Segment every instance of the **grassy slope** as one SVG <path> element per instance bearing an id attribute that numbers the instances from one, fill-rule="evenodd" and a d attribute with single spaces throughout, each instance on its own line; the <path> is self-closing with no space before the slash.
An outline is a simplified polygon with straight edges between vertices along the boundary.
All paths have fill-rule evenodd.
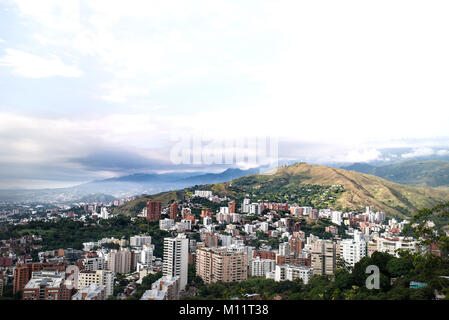
<path id="1" fill-rule="evenodd" d="M 184 190 L 177 191 L 170 191 L 157 194 L 145 196 L 129 202 L 122 206 L 114 209 L 114 213 L 119 213 L 129 215 L 136 215 L 141 212 L 141 211 L 145 206 L 147 201 L 154 200 L 161 201 L 163 206 L 167 206 L 170 202 L 175 201 L 183 200 L 185 196 Z"/>
<path id="2" fill-rule="evenodd" d="M 429 207 L 439 202 L 449 200 L 449 194 L 448 190 L 442 189 L 419 188 L 402 185 L 371 175 L 356 172 L 316 165 L 309 165 L 301 163 L 279 168 L 277 172 L 271 178 L 276 180 L 284 176 L 302 176 L 301 182 L 311 184 L 326 185 L 339 184 L 343 185 L 346 191 L 343 194 L 336 202 L 344 208 L 353 209 L 359 209 L 368 205 L 386 212 L 402 216 L 402 212 L 395 208 L 400 207 L 406 209 L 411 213 L 415 212 L 418 208 Z"/>
<path id="3" fill-rule="evenodd" d="M 434 189 L 430 188 L 418 188 L 391 182 L 373 175 L 316 165 L 310 165 L 302 163 L 297 163 L 286 167 L 282 167 L 272 174 L 268 175 L 252 175 L 232 180 L 232 186 L 243 185 L 250 190 L 260 188 L 261 184 L 267 183 L 274 186 L 279 185 L 289 185 L 306 184 L 327 186 L 339 184 L 344 186 L 345 191 L 336 202 L 336 206 L 343 209 L 356 210 L 364 209 L 365 206 L 370 206 L 377 210 L 381 210 L 391 215 L 403 216 L 415 213 L 418 209 L 432 206 L 440 202 L 449 200 L 449 188 Z M 156 199 L 167 205 L 170 201 L 184 199 L 185 190 L 181 191 L 172 191 L 155 195 L 143 197 L 129 203 L 115 211 L 127 214 L 134 214 L 139 213 L 148 199 Z M 216 194 L 233 197 L 234 193 L 229 188 L 229 183 L 212 184 L 208 188 Z"/>
<path id="4" fill-rule="evenodd" d="M 412 160 L 379 167 L 368 167 L 365 171 L 362 169 L 357 171 L 364 172 L 368 172 L 375 175 L 388 180 L 403 184 L 420 187 L 428 187 L 449 186 L 449 161 L 439 160 Z"/>

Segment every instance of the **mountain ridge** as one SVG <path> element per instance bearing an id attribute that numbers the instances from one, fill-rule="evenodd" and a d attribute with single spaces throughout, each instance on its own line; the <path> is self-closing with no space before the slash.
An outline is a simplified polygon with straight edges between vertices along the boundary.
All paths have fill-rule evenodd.
<path id="1" fill-rule="evenodd" d="M 209 189 L 221 196 L 225 195 L 240 200 L 245 194 L 258 195 L 254 198 L 265 199 L 272 199 L 280 201 L 294 200 L 307 201 L 324 206 L 328 203 L 331 208 L 346 211 L 364 210 L 365 206 L 370 206 L 374 209 L 382 211 L 391 216 L 407 217 L 416 212 L 419 208 L 430 207 L 440 202 L 449 200 L 449 190 L 443 190 L 431 188 L 413 187 L 392 182 L 373 175 L 318 165 L 311 165 L 303 163 L 297 163 L 292 165 L 280 167 L 272 174 L 258 174 L 250 175 L 215 184 L 202 185 L 200 189 Z M 169 201 L 178 200 L 190 189 L 183 189 L 169 197 Z M 331 188 L 337 185 L 341 185 L 345 191 L 339 193 Z M 136 213 L 129 209 L 133 204 L 118 211 L 124 213 Z M 157 195 L 151 195 L 152 200 L 167 196 L 165 192 Z M 318 193 L 313 195 L 314 189 Z"/>
<path id="2" fill-rule="evenodd" d="M 444 186 L 449 187 L 449 161 L 443 160 L 410 160 L 387 165 L 377 166 L 364 163 L 357 163 L 347 166 L 341 167 L 341 169 L 357 171 L 363 173 L 372 174 L 391 181 L 418 187 L 440 187 Z"/>

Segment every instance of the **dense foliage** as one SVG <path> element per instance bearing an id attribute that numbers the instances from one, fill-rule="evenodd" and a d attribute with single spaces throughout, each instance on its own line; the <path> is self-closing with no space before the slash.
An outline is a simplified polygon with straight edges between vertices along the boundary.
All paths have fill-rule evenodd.
<path id="1" fill-rule="evenodd" d="M 113 237 L 118 239 L 125 238 L 129 240 L 129 237 L 137 234 L 146 233 L 152 236 L 152 242 L 155 246 L 154 256 L 162 257 L 163 243 L 163 237 L 170 237 L 170 233 L 160 230 L 157 222 L 150 223 L 142 219 L 137 219 L 133 222 L 130 217 L 120 215 L 107 220 L 89 220 L 85 222 L 77 221 L 70 219 L 62 219 L 55 222 L 38 222 L 34 221 L 27 224 L 21 225 L 8 226 L 6 230 L 0 231 L 0 239 L 4 239 L 17 238 L 24 235 L 40 235 L 43 239 L 43 251 L 64 248 L 82 249 L 82 242 L 96 241 L 103 238 L 109 237 Z"/>
<path id="2" fill-rule="evenodd" d="M 300 280 L 292 281 L 276 282 L 270 279 L 251 279 L 238 283 L 216 283 L 208 285 L 199 285 L 198 295 L 188 299 L 229 299 L 233 297 L 245 299 L 247 294 L 260 294 L 261 299 L 271 299 L 276 297 L 284 299 L 315 300 L 360 300 L 364 299 L 409 300 L 420 300 L 435 299 L 437 293 L 442 295 L 449 299 L 449 258 L 445 252 L 449 246 L 449 237 L 441 230 L 429 228 L 427 222 L 449 217 L 449 202 L 427 209 L 420 210 L 413 218 L 407 232 L 417 238 L 421 239 L 425 249 L 431 242 L 443 251 L 440 257 L 421 250 L 413 254 L 407 251 L 399 251 L 397 257 L 386 253 L 374 252 L 371 257 L 365 257 L 352 267 L 340 265 L 333 275 L 313 276 L 310 282 L 305 286 Z M 379 271 L 379 289 L 369 289 L 365 283 L 372 274 L 366 270 L 368 266 L 376 266 Z M 414 288 L 409 284 L 413 281 L 426 284 L 419 288 Z"/>
<path id="3" fill-rule="evenodd" d="M 217 283 L 199 286 L 198 295 L 187 299 L 229 299 L 233 297 L 245 299 L 247 294 L 259 294 L 262 299 L 271 299 L 276 298 L 296 300 L 350 300 L 373 299 L 403 300 L 408 299 L 434 299 L 434 290 L 449 295 L 449 280 L 440 276 L 449 275 L 449 260 L 430 255 L 413 255 L 405 253 L 398 258 L 386 253 L 375 252 L 371 257 L 365 257 L 350 270 L 342 268 L 337 270 L 333 276 L 314 276 L 308 284 L 304 285 L 301 280 L 277 282 L 271 279 L 254 278 L 238 283 Z M 380 273 L 380 289 L 368 289 L 365 283 L 368 276 L 366 269 L 370 264 L 379 267 Z M 410 281 L 417 281 L 427 283 L 426 287 L 416 289 L 410 288 Z"/>

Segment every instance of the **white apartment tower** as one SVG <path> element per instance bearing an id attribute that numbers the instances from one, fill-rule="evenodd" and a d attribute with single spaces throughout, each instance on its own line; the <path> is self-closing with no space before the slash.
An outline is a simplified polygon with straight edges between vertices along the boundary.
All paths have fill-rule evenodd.
<path id="1" fill-rule="evenodd" d="M 187 283 L 188 273 L 188 255 L 189 241 L 184 234 L 180 234 L 175 238 L 165 238 L 164 241 L 163 273 L 164 276 L 170 276 L 174 277 L 178 276 L 180 279 L 180 290 L 184 290 Z"/>

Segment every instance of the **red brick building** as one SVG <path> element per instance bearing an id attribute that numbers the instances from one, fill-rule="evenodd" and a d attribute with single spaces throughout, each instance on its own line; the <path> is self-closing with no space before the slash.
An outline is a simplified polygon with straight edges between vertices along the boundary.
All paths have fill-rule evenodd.
<path id="1" fill-rule="evenodd" d="M 147 220 L 153 222 L 160 220 L 161 216 L 162 207 L 161 202 L 152 200 L 147 202 Z"/>
<path id="2" fill-rule="evenodd" d="M 175 202 L 170 205 L 170 219 L 177 220 L 178 216 L 178 204 L 179 203 Z"/>

